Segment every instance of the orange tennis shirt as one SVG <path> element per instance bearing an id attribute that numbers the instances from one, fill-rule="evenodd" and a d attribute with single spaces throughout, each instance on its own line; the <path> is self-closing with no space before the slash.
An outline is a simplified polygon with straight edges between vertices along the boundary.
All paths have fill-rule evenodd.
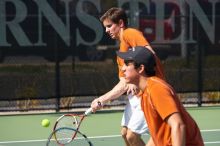
<path id="1" fill-rule="evenodd" d="M 165 122 L 165 119 L 172 114 L 177 112 L 180 113 L 183 120 L 186 126 L 186 146 L 204 146 L 201 134 L 199 129 L 196 123 L 193 119 L 188 113 L 183 106 L 179 100 L 171 86 L 164 81 L 159 78 L 155 76 L 147 79 L 147 86 L 141 98 L 141 103 L 142 109 L 144 112 L 145 117 L 148 124 L 149 130 L 152 137 L 154 141 L 156 146 L 172 146 L 171 129 L 169 125 Z"/>
<path id="2" fill-rule="evenodd" d="M 119 51 L 124 52 L 128 51 L 129 48 L 137 46 L 149 46 L 149 44 L 148 42 L 143 35 L 142 32 L 141 32 L 136 29 L 130 28 L 128 28 L 124 30 L 122 35 L 120 39 L 120 47 Z M 156 76 L 157 76 L 164 79 L 164 74 L 162 66 L 160 60 L 156 55 L 155 52 L 154 54 L 156 61 Z M 119 70 L 119 77 L 123 77 L 124 75 L 121 69 L 124 64 L 124 60 L 119 57 L 117 57 L 117 62 Z M 148 49 L 147 47 L 146 49 Z"/>

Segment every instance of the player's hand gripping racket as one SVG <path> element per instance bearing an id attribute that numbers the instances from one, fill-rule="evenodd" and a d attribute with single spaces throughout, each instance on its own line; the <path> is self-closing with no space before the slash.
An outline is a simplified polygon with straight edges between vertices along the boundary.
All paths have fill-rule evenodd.
<path id="1" fill-rule="evenodd" d="M 70 143 L 76 136 L 77 138 L 77 133 L 82 122 L 86 116 L 92 113 L 92 108 L 90 108 L 87 110 L 82 114 L 65 114 L 58 118 L 55 124 L 53 129 L 54 133 L 54 137 L 57 143 L 63 145 Z M 63 140 L 64 136 L 64 134 L 60 134 L 59 130 L 57 129 L 61 128 L 65 128 L 63 127 L 67 128 L 76 129 L 74 130 L 65 130 L 68 131 L 68 135 L 66 140 Z M 101 104 L 102 103 L 98 102 L 98 105 L 101 106 Z M 64 131 L 64 129 L 61 130 Z M 70 136 L 71 134 L 71 138 Z M 73 133 L 70 133 L 71 132 Z"/>

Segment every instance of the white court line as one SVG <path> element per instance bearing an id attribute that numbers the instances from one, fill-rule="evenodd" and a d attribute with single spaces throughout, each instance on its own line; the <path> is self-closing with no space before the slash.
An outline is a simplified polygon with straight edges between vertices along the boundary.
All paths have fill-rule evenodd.
<path id="1" fill-rule="evenodd" d="M 220 129 L 212 129 L 208 130 L 199 130 L 202 132 L 209 132 L 220 131 Z"/>
<path id="2" fill-rule="evenodd" d="M 220 143 L 220 141 L 215 141 L 211 142 L 204 142 L 204 144 L 216 144 Z"/>
<path id="3" fill-rule="evenodd" d="M 37 142 L 43 142 L 48 140 L 46 139 L 42 139 L 38 140 L 28 140 L 14 141 L 4 141 L 0 142 L 0 144 L 16 143 L 22 143 Z M 106 136 L 98 136 L 88 137 L 89 139 L 93 139 L 108 138 L 121 137 L 121 135 L 110 135 Z M 212 129 L 208 130 L 201 130 L 201 132 L 209 132 L 220 131 L 220 129 Z M 211 142 L 204 142 L 205 144 L 209 144 L 220 143 L 220 141 L 215 141 Z"/>
<path id="4" fill-rule="evenodd" d="M 6 141 L 0 142 L 0 144 L 16 143 L 22 143 L 37 142 L 43 142 L 49 140 L 47 139 L 42 139 L 38 140 L 28 140 L 14 141 Z M 108 138 L 121 137 L 121 135 L 110 135 L 108 136 L 101 136 L 87 137 L 90 139 L 95 139 L 104 138 Z"/>

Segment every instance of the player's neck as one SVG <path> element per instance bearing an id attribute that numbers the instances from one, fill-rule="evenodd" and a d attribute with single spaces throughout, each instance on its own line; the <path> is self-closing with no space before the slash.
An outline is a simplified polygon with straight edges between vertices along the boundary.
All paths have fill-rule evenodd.
<path id="1" fill-rule="evenodd" d="M 143 76 L 141 77 L 140 77 L 139 81 L 139 85 L 138 86 L 143 93 L 147 85 L 147 79 L 148 77 Z"/>
<path id="2" fill-rule="evenodd" d="M 124 30 L 127 28 L 122 27 L 121 29 L 120 27 L 119 35 L 119 39 L 122 40 L 123 40 L 123 36 Z"/>

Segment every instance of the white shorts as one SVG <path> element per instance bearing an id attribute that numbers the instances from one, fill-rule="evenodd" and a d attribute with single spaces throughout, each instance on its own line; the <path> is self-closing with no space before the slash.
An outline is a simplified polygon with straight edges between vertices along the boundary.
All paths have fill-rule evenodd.
<path id="1" fill-rule="evenodd" d="M 125 108 L 121 123 L 121 126 L 124 126 L 130 129 L 131 131 L 136 133 L 139 134 L 149 133 L 147 124 L 145 120 L 144 114 L 141 108 L 140 99 L 139 97 L 133 96 L 129 94 L 128 97 L 128 101 L 125 107 Z"/>

